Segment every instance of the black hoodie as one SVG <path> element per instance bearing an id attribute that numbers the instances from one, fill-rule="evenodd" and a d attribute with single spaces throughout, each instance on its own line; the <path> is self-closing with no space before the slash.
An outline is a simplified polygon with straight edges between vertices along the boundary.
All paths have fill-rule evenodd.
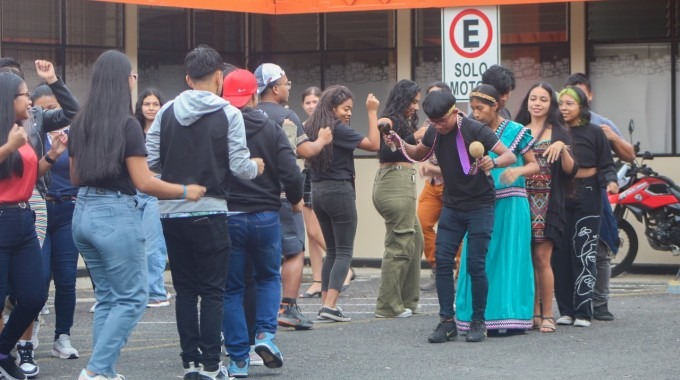
<path id="1" fill-rule="evenodd" d="M 231 179 L 228 203 L 230 212 L 241 212 L 252 213 L 268 211 L 279 211 L 281 204 L 281 183 L 286 188 L 286 199 L 292 204 L 297 204 L 303 197 L 303 177 L 290 144 L 282 128 L 272 121 L 260 110 L 244 106 L 241 110 L 245 124 L 246 138 L 251 157 L 261 157 L 266 165 L 263 174 L 252 180 L 242 180 L 235 177 Z"/>

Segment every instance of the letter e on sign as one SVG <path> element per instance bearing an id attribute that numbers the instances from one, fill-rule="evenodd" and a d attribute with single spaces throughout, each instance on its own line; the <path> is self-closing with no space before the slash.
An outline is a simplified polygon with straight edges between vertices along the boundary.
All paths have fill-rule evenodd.
<path id="1" fill-rule="evenodd" d="M 454 50 L 461 56 L 467 58 L 476 58 L 482 55 L 488 50 L 492 43 L 493 35 L 495 32 L 489 19 L 484 13 L 476 9 L 465 9 L 456 16 L 450 24 L 449 35 L 451 44 Z"/>

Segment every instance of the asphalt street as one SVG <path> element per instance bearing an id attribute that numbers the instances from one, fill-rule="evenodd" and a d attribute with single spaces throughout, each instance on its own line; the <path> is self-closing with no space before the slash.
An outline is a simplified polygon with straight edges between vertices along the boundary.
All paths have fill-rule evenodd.
<path id="1" fill-rule="evenodd" d="M 276 340 L 284 355 L 284 368 L 274 370 L 263 367 L 251 367 L 249 378 L 254 379 L 475 379 L 680 379 L 680 295 L 667 293 L 667 284 L 674 277 L 669 275 L 622 275 L 612 280 L 612 295 L 609 309 L 617 316 L 614 322 L 594 322 L 590 328 L 560 327 L 554 335 L 535 332 L 505 337 L 491 337 L 482 343 L 466 343 L 461 336 L 455 341 L 442 344 L 427 344 L 427 336 L 438 322 L 436 293 L 427 291 L 421 294 L 422 313 L 406 319 L 375 319 L 373 313 L 379 277 L 379 269 L 357 268 L 357 278 L 338 302 L 353 319 L 348 323 L 318 323 L 312 331 L 279 330 Z M 165 308 L 148 309 L 123 350 L 117 370 L 129 380 L 146 379 L 179 379 L 182 373 L 173 305 Z M 88 311 L 94 301 L 89 279 L 81 278 L 78 282 L 78 300 L 72 336 L 73 345 L 80 351 L 81 359 L 65 360 L 50 357 L 51 341 L 54 324 L 53 291 L 48 302 L 51 313 L 42 317 L 39 346 L 35 353 L 40 369 L 39 379 L 75 379 L 87 362 L 90 353 L 92 315 Z M 313 319 L 320 305 L 320 299 L 299 299 L 299 304 L 306 315 Z M 429 271 L 422 271 L 423 278 L 429 276 Z M 169 290 L 173 291 L 167 274 Z"/>

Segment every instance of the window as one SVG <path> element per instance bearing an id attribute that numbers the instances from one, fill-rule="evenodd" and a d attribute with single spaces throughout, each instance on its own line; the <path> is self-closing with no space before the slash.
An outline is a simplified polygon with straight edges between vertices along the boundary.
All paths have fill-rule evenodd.
<path id="1" fill-rule="evenodd" d="M 609 118 L 624 132 L 632 119 L 636 128 L 633 136 L 634 142 L 640 141 L 642 151 L 649 151 L 656 154 L 678 154 L 678 110 L 673 101 L 677 96 L 679 83 L 678 77 L 678 44 L 680 40 L 678 29 L 680 0 L 648 0 L 643 3 L 630 0 L 622 0 L 615 2 L 595 2 L 587 4 L 588 47 L 588 69 L 593 88 L 594 97 L 592 106 L 595 111 Z"/>
<path id="2" fill-rule="evenodd" d="M 123 5 L 117 4 L 77 0 L 43 0 L 38 7 L 32 2 L 17 0 L 2 0 L 0 7 L 2 22 L 1 26 L 2 46 L 1 56 L 12 56 L 20 62 L 30 90 L 41 81 L 35 73 L 34 59 L 46 59 L 54 63 L 57 74 L 62 77 L 76 97 L 82 101 L 87 98 L 91 80 L 93 63 L 100 54 L 109 49 L 123 49 Z M 65 20 L 64 26 L 61 20 Z"/>
<path id="3" fill-rule="evenodd" d="M 205 44 L 214 48 L 220 53 L 225 61 L 240 67 L 245 65 L 244 42 L 242 31 L 246 15 L 232 12 L 223 12 L 144 6 L 138 6 L 138 29 L 139 33 L 138 62 L 139 79 L 138 88 L 140 92 L 149 87 L 157 88 L 166 99 L 171 99 L 188 88 L 185 79 L 184 59 L 188 51 L 201 44 Z"/>
<path id="4" fill-rule="evenodd" d="M 261 63 L 272 62 L 281 66 L 292 83 L 288 105 L 303 121 L 308 118 L 301 106 L 304 89 L 312 86 L 323 88 L 336 84 L 346 85 L 354 94 L 354 110 L 351 122 L 352 127 L 365 135 L 368 130 L 368 119 L 364 104 L 368 93 L 373 93 L 384 102 L 392 86 L 396 83 L 395 11 L 379 12 L 353 12 L 350 17 L 344 13 L 273 16 L 265 15 L 252 15 L 250 19 L 251 53 L 248 60 L 248 69 L 255 70 Z M 373 154 L 357 150 L 357 155 Z"/>
<path id="5" fill-rule="evenodd" d="M 558 88 L 562 88 L 565 78 L 570 74 L 570 61 L 568 37 L 568 9 L 566 3 L 543 4 L 500 6 L 501 42 L 501 63 L 513 70 L 517 83 L 516 88 L 508 102 L 507 107 L 514 116 L 529 87 L 539 81 L 546 81 Z M 424 90 L 429 83 L 441 80 L 442 75 L 441 52 L 441 9 L 423 9 L 414 11 L 414 37 L 415 45 L 413 53 L 414 79 Z"/>

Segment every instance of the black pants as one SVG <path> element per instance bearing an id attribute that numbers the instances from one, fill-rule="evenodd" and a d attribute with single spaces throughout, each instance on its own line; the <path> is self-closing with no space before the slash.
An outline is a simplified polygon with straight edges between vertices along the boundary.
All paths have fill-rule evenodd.
<path id="1" fill-rule="evenodd" d="M 566 218 L 565 231 L 562 241 L 557 245 L 552 257 L 552 264 L 555 281 L 555 293 L 559 311 L 562 316 L 569 316 L 591 320 L 593 291 L 596 275 L 596 258 L 599 235 L 602 198 L 599 182 L 595 176 L 575 181 L 575 197 L 566 199 Z"/>
<path id="2" fill-rule="evenodd" d="M 220 335 L 222 327 L 225 285 L 228 268 L 228 262 L 231 244 L 226 213 L 201 217 L 167 218 L 162 220 L 164 234 L 166 242 L 173 284 L 177 294 L 175 303 L 176 309 L 177 328 L 179 333 L 182 359 L 185 363 L 196 362 L 203 364 L 206 371 L 217 371 L 220 360 L 221 348 Z M 200 315 L 197 306 L 200 296 Z"/>

